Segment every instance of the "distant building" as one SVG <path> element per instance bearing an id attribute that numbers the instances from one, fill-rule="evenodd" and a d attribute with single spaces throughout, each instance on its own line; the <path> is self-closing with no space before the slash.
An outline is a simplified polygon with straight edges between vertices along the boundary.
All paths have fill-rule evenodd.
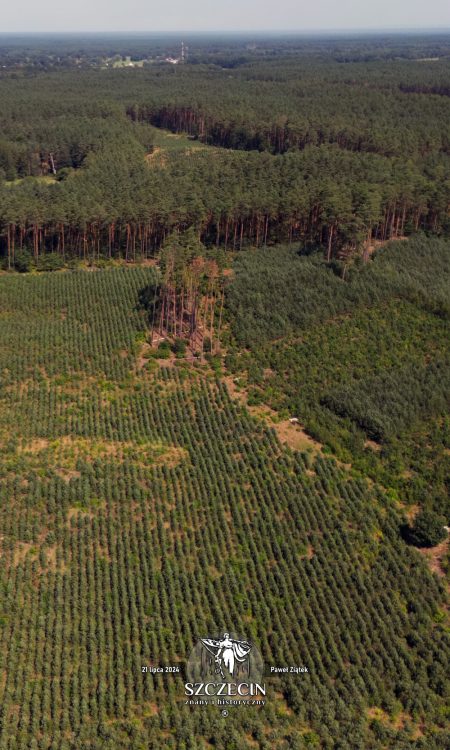
<path id="1" fill-rule="evenodd" d="M 165 62 L 172 64 L 177 64 L 181 62 L 182 63 L 186 62 L 188 54 L 188 48 L 184 43 L 182 40 L 181 45 L 181 53 L 180 57 L 176 58 L 172 57 L 167 57 L 165 58 Z"/>

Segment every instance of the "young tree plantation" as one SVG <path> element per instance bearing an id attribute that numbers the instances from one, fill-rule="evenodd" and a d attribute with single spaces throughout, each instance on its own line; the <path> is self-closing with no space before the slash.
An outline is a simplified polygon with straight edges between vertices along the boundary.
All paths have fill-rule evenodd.
<path id="1" fill-rule="evenodd" d="M 0 37 L 0 750 L 442 750 L 450 745 L 448 698 L 449 629 L 450 265 L 450 36 L 412 34 L 346 38 L 248 37 L 191 37 L 177 63 L 181 42 L 168 37 Z M 266 705 L 186 705 L 187 662 L 199 639 L 221 638 L 224 633 L 239 637 L 262 654 Z M 211 660 L 214 681 L 219 680 L 219 662 Z"/>

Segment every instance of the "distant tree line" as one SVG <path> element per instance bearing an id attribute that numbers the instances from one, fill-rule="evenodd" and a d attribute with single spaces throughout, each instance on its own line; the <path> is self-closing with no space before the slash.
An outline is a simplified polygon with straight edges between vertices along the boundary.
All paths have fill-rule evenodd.
<path id="1" fill-rule="evenodd" d="M 0 120 L 0 243 L 8 267 L 14 267 L 17 252 L 30 252 L 36 260 L 46 251 L 83 258 L 122 255 L 131 260 L 155 254 L 171 232 L 193 228 L 201 241 L 233 249 L 282 241 L 300 241 L 323 246 L 327 259 L 345 257 L 365 244 L 421 230 L 444 235 L 449 230 L 450 174 L 450 100 L 427 92 L 437 86 L 444 95 L 449 64 L 445 59 L 432 64 L 400 61 L 386 68 L 380 63 L 369 65 L 292 56 L 269 62 L 260 59 L 231 72 L 201 65 L 144 70 L 94 70 L 47 72 L 39 75 L 3 74 L 0 84 L 3 105 Z M 186 148 L 157 155 L 155 126 L 187 134 L 215 148 L 193 151 Z"/>
<path id="2" fill-rule="evenodd" d="M 279 156 L 262 153 L 200 151 L 193 154 L 172 154 L 149 166 L 145 163 L 143 147 L 134 142 L 114 140 L 86 157 L 82 168 L 63 175 L 60 181 L 44 183 L 38 179 L 29 179 L 0 187 L 1 245 L 9 266 L 14 266 L 15 253 L 28 249 L 37 260 L 44 251 L 85 258 L 122 254 L 129 260 L 153 256 L 170 232 L 193 227 L 203 242 L 237 250 L 248 244 L 259 246 L 278 241 L 297 241 L 324 246 L 327 258 L 348 253 L 373 239 L 388 239 L 421 229 L 438 233 L 447 232 L 449 224 L 447 206 L 450 196 L 449 184 L 435 170 L 435 178 L 423 176 L 413 164 L 406 168 L 397 161 L 372 154 L 354 154 L 334 146 L 310 147 L 302 151 Z"/>

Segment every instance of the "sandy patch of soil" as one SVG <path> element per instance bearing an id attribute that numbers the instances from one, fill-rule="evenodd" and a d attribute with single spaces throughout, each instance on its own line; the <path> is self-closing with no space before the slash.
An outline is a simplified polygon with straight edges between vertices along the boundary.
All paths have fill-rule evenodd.
<path id="1" fill-rule="evenodd" d="M 441 577 L 445 577 L 445 572 L 442 565 L 448 551 L 450 542 L 450 535 L 448 535 L 446 539 L 440 544 L 432 548 L 422 548 L 418 549 L 419 553 L 425 558 L 431 571 Z"/>
<path id="2" fill-rule="evenodd" d="M 364 442 L 364 447 L 367 448 L 371 449 L 373 451 L 378 453 L 382 450 L 382 446 L 378 443 L 372 440 L 368 439 Z"/>
<path id="3" fill-rule="evenodd" d="M 272 425 L 276 431 L 281 442 L 286 444 L 295 450 L 302 451 L 307 451 L 309 450 L 315 453 L 319 453 L 322 449 L 322 445 L 316 441 L 304 431 L 300 425 L 290 423 L 289 420 L 285 420 Z"/>
<path id="4" fill-rule="evenodd" d="M 72 518 L 76 518 L 81 515 L 85 516 L 89 516 L 90 518 L 94 518 L 94 513 L 89 510 L 81 508 L 82 507 L 74 507 L 70 508 L 67 515 L 69 527 Z"/>
<path id="5" fill-rule="evenodd" d="M 293 713 L 292 709 L 288 706 L 287 702 L 284 695 L 280 692 L 274 691 L 273 695 L 275 699 L 280 706 L 281 713 L 288 715 L 292 715 Z"/>
<path id="6" fill-rule="evenodd" d="M 413 524 L 412 523 L 419 512 L 420 509 L 419 505 L 415 504 L 416 505 L 406 506 L 405 504 L 401 503 L 400 505 L 404 512 L 409 524 Z"/>
<path id="7" fill-rule="evenodd" d="M 18 542 L 14 549 L 13 556 L 13 565 L 16 566 L 24 562 L 30 550 L 35 546 L 31 543 L 25 542 Z"/>
<path id="8" fill-rule="evenodd" d="M 382 709 L 378 707 L 369 707 L 366 712 L 369 719 L 376 720 L 393 730 L 401 731 L 407 722 L 414 724 L 413 720 L 411 715 L 405 712 L 401 712 L 392 717 L 391 717 Z M 423 734 L 420 726 L 416 724 L 414 727 L 414 739 L 418 739 Z"/>
<path id="9" fill-rule="evenodd" d="M 167 449 L 161 456 L 156 459 L 155 463 L 159 464 L 163 464 L 171 468 L 175 467 L 189 456 L 188 451 L 183 448 L 174 446 Z"/>
<path id="10" fill-rule="evenodd" d="M 52 571 L 57 572 L 63 573 L 67 572 L 67 566 L 61 559 L 58 565 L 57 556 L 57 545 L 55 545 L 46 549 L 47 561 L 48 566 Z"/>
<path id="11" fill-rule="evenodd" d="M 107 562 L 111 562 L 111 556 L 108 549 L 100 545 L 99 544 L 96 549 L 96 552 L 99 557 L 107 561 Z"/>
<path id="12" fill-rule="evenodd" d="M 147 703 L 147 715 L 152 716 L 156 716 L 159 712 L 159 707 L 157 703 Z"/>
<path id="13" fill-rule="evenodd" d="M 78 478 L 82 475 L 79 471 L 62 468 L 56 468 L 54 472 L 64 480 L 64 481 L 69 482 L 74 478 Z"/>
<path id="14" fill-rule="evenodd" d="M 159 366 L 166 368 L 174 368 L 175 366 L 176 359 L 175 355 L 174 355 L 167 359 L 158 359 L 154 360 L 158 363 Z"/>
<path id="15" fill-rule="evenodd" d="M 239 388 L 239 384 L 235 381 L 239 379 L 230 375 L 226 375 L 223 379 L 228 389 L 230 395 L 233 399 L 238 401 L 245 405 L 247 400 L 245 391 Z"/>
<path id="16" fill-rule="evenodd" d="M 136 360 L 136 371 L 143 370 L 148 362 L 155 362 L 162 367 L 173 368 L 177 359 L 174 353 L 170 351 L 170 356 L 167 358 L 160 358 L 153 356 L 148 356 L 152 353 L 156 353 L 156 348 L 160 342 L 165 341 L 164 337 L 155 334 L 153 345 L 148 342 L 143 342 Z"/>
<path id="17" fill-rule="evenodd" d="M 27 454 L 28 453 L 34 454 L 39 453 L 48 448 L 49 444 L 49 440 L 44 438 L 36 438 L 28 442 L 22 447 L 18 448 L 18 452 Z"/>
<path id="18" fill-rule="evenodd" d="M 150 166 L 164 167 L 167 163 L 167 156 L 164 150 L 160 147 L 155 147 L 153 151 L 146 155 L 145 159 L 147 164 Z"/>
<path id="19" fill-rule="evenodd" d="M 52 441 L 42 438 L 33 439 L 23 444 L 19 449 L 20 454 L 30 458 L 30 462 L 33 467 L 36 462 L 40 466 L 47 464 L 67 481 L 80 475 L 76 468 L 78 459 L 88 462 L 98 459 L 114 458 L 122 462 L 129 461 L 145 465 L 157 463 L 165 463 L 171 468 L 187 457 L 187 451 L 179 447 L 158 442 L 139 443 L 131 441 L 111 441 L 99 439 L 77 438 L 69 436 L 64 436 Z"/>
<path id="20" fill-rule="evenodd" d="M 314 453 L 320 453 L 323 446 L 306 433 L 300 424 L 291 423 L 289 419 L 280 421 L 276 411 L 267 406 L 248 406 L 247 392 L 243 389 L 240 389 L 233 376 L 227 375 L 223 379 L 227 386 L 230 396 L 235 400 L 244 405 L 251 414 L 265 421 L 267 425 L 275 430 L 281 443 L 285 444 L 297 451 L 311 451 Z"/>
<path id="21" fill-rule="evenodd" d="M 136 369 L 139 370 L 143 369 L 146 366 L 147 362 L 151 361 L 151 357 L 145 356 L 153 350 L 149 343 L 144 342 L 141 347 L 138 355 L 136 359 Z"/>
<path id="22" fill-rule="evenodd" d="M 14 567 L 24 563 L 29 555 L 31 555 L 33 561 L 38 560 L 41 542 L 34 543 L 22 542 L 17 542 L 14 548 L 12 558 L 12 563 Z M 66 566 L 61 562 L 58 566 L 57 557 L 57 546 L 55 545 L 45 548 L 45 553 L 47 561 L 47 568 L 44 567 L 41 571 L 45 573 L 46 570 L 58 571 L 64 573 L 66 570 Z M 45 533 L 42 538 L 42 540 L 45 536 Z"/>

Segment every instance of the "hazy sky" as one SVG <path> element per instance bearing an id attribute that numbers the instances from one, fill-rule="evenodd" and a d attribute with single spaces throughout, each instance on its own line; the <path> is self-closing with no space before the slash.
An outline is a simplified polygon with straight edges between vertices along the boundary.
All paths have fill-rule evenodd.
<path id="1" fill-rule="evenodd" d="M 260 30 L 265 31 L 274 30 L 364 29 L 411 28 L 450 28 L 450 0 L 78 0 L 0 0 L 0 32 L 15 31 L 119 31 Z"/>

